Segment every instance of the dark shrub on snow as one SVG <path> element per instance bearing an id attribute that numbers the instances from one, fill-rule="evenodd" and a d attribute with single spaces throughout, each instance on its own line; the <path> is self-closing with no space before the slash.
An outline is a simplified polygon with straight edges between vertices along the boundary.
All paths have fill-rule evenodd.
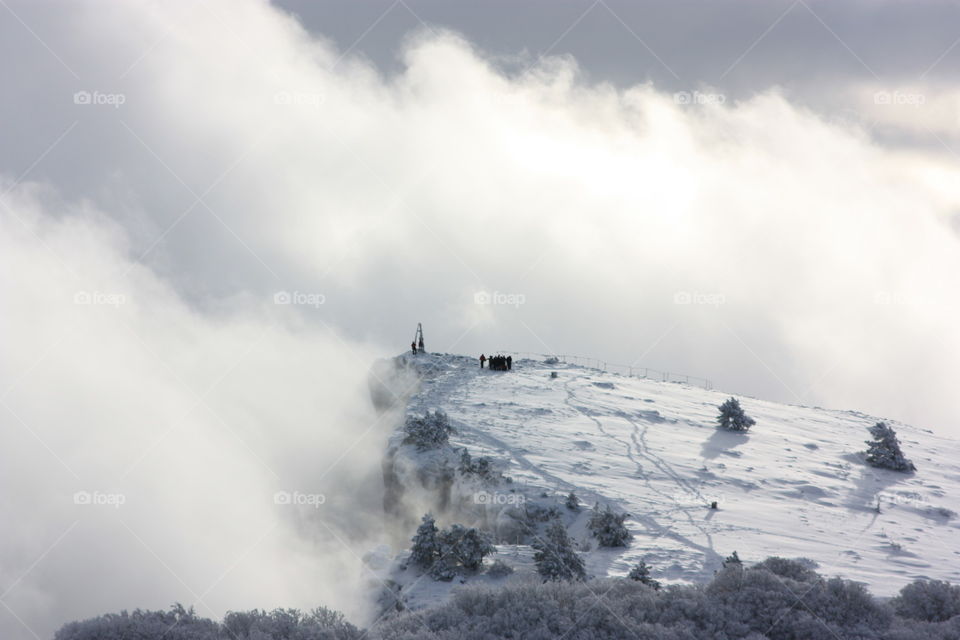
<path id="1" fill-rule="evenodd" d="M 619 547 L 626 546 L 632 535 L 623 523 L 629 514 L 613 512 L 608 504 L 603 508 L 596 506 L 587 526 L 590 531 L 597 539 L 600 546 L 607 547 Z"/>
<path id="2" fill-rule="evenodd" d="M 915 465 L 905 457 L 901 450 L 899 441 L 894 430 L 884 422 L 879 422 L 868 429 L 873 437 L 872 441 L 866 441 L 868 448 L 866 452 L 866 462 L 872 466 L 902 472 L 911 472 L 916 470 Z"/>
<path id="3" fill-rule="evenodd" d="M 449 423 L 448 416 L 439 409 L 434 412 L 427 412 L 422 418 L 417 416 L 408 416 L 405 423 L 404 428 L 406 435 L 404 442 L 415 445 L 420 450 L 434 449 L 446 445 L 449 441 L 449 435 L 453 430 Z"/>
<path id="4" fill-rule="evenodd" d="M 720 412 L 716 419 L 721 428 L 732 431 L 745 432 L 755 424 L 755 420 L 746 415 L 739 402 L 736 398 L 731 397 L 718 407 Z"/>

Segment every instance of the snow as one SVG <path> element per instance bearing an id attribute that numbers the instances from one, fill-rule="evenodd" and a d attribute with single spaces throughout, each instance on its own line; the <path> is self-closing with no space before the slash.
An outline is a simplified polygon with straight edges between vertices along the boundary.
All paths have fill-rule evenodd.
<path id="1" fill-rule="evenodd" d="M 407 412 L 421 415 L 428 409 L 443 408 L 455 428 L 450 445 L 493 457 L 512 482 L 489 491 L 527 497 L 527 504 L 559 505 L 570 534 L 583 554 L 589 576 L 624 576 L 642 559 L 650 565 L 652 578 L 666 582 L 706 582 L 735 549 L 746 563 L 773 556 L 810 558 L 819 563 L 821 573 L 864 582 L 876 596 L 890 596 L 917 577 L 960 582 L 960 521 L 952 510 L 956 508 L 960 477 L 957 443 L 902 423 L 857 412 L 788 405 L 740 396 L 742 407 L 757 423 L 747 434 L 717 430 L 717 407 L 731 394 L 679 384 L 627 377 L 569 364 L 516 359 L 511 372 L 480 370 L 476 359 L 461 356 L 422 354 L 397 359 L 418 371 L 424 380 L 409 400 Z M 533 579 L 532 549 L 525 545 L 500 544 L 497 556 L 518 570 L 504 579 L 480 575 L 447 583 L 436 582 L 403 565 L 404 552 L 387 576 L 402 586 L 406 605 L 413 609 L 435 602 L 462 581 L 501 582 Z M 867 467 L 860 456 L 870 436 L 866 429 L 882 419 L 896 430 L 906 455 L 918 466 L 914 475 Z M 626 523 L 634 537 L 627 548 L 597 548 L 585 526 L 595 502 L 629 513 Z M 462 494 L 454 513 L 464 524 L 497 506 L 471 504 Z M 562 505 L 570 490 L 580 498 L 581 510 L 573 513 Z"/>

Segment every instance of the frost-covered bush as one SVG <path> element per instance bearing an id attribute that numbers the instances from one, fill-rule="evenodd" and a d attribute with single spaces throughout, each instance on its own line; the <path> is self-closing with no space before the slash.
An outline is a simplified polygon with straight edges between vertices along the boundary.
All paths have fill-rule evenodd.
<path id="1" fill-rule="evenodd" d="M 905 457 L 901 450 L 899 441 L 894 430 L 884 422 L 879 422 L 868 429 L 873 437 L 872 441 L 866 441 L 868 448 L 866 452 L 866 462 L 873 466 L 903 472 L 916 471 L 915 465 Z"/>
<path id="2" fill-rule="evenodd" d="M 656 590 L 660 590 L 660 585 L 659 581 L 655 580 L 650 577 L 650 571 L 648 565 L 643 561 L 641 561 L 632 568 L 628 574 L 628 579 L 636 581 L 651 587 Z"/>
<path id="3" fill-rule="evenodd" d="M 560 518 L 560 510 L 554 505 L 546 506 L 533 502 L 524 502 L 525 511 L 525 515 L 528 525 L 532 527 L 538 522 L 548 522 Z"/>
<path id="4" fill-rule="evenodd" d="M 892 599 L 890 603 L 897 615 L 906 618 L 931 622 L 938 622 L 945 621 L 960 614 L 960 586 L 956 586 L 944 581 L 932 580 L 918 580 L 903 587 L 896 598 Z"/>
<path id="5" fill-rule="evenodd" d="M 717 417 L 717 422 L 721 428 L 732 431 L 745 432 L 755 424 L 755 420 L 746 415 L 739 402 L 736 398 L 731 397 L 719 406 L 720 413 Z"/>
<path id="6" fill-rule="evenodd" d="M 579 500 L 572 490 L 568 495 L 565 500 L 565 504 L 566 508 L 575 511 L 579 510 Z"/>
<path id="7" fill-rule="evenodd" d="M 741 570 L 723 569 L 709 586 L 670 586 L 657 591 L 630 579 L 601 579 L 588 582 L 550 582 L 540 585 L 505 585 L 499 588 L 469 587 L 455 593 L 448 603 L 419 612 L 417 620 L 393 620 L 382 628 L 383 640 L 413 640 L 428 637 L 440 640 L 467 638 L 575 638 L 579 640 L 609 640 L 627 638 L 657 640 L 895 640 L 889 634 L 893 620 L 889 609 L 873 601 L 860 585 L 837 579 L 800 582 L 774 574 L 767 569 L 755 567 Z M 928 635 L 896 636 L 896 640 L 956 640 L 956 636 Z"/>
<path id="8" fill-rule="evenodd" d="M 107 614 L 87 620 L 67 623 L 55 633 L 54 640 L 98 640 L 117 638 L 158 639 L 162 637 L 171 640 L 220 640 L 220 624 L 209 619 L 198 617 L 192 607 L 188 610 L 176 603 L 169 611 L 143 611 L 138 609 L 130 613 L 124 611 L 119 614 Z"/>
<path id="9" fill-rule="evenodd" d="M 459 524 L 453 524 L 448 529 L 438 530 L 431 515 L 426 513 L 412 540 L 413 544 L 410 556 L 410 563 L 422 569 L 428 570 L 433 578 L 440 580 L 451 580 L 462 570 L 475 571 L 480 568 L 484 557 L 496 552 L 489 534 L 474 528 L 467 528 Z"/>
<path id="10" fill-rule="evenodd" d="M 514 573 L 513 567 L 499 559 L 496 559 L 489 567 L 486 571 L 486 574 L 495 578 L 502 578 Z"/>
<path id="11" fill-rule="evenodd" d="M 538 573 L 546 580 L 552 581 L 567 580 L 582 580 L 586 578 L 585 570 L 583 561 L 574 550 L 565 528 L 561 522 L 555 520 L 547 529 L 544 536 L 537 538 L 531 545 L 536 551 L 534 555 Z"/>
<path id="12" fill-rule="evenodd" d="M 818 580 L 819 576 L 816 572 L 817 564 L 815 561 L 805 558 L 790 559 L 779 557 L 770 557 L 754 566 L 755 569 L 761 569 L 766 570 L 778 576 L 791 579 L 800 582 L 810 582 Z M 735 551 L 731 558 L 736 558 L 736 561 L 741 563 Z"/>
<path id="13" fill-rule="evenodd" d="M 54 640 L 357 640 L 363 635 L 359 629 L 345 621 L 342 614 L 322 607 L 305 614 L 295 609 L 276 609 L 269 612 L 261 610 L 227 613 L 222 623 L 196 616 L 192 608 L 187 610 L 177 603 L 169 612 L 136 610 L 132 613 L 110 614 L 84 621 L 68 623 L 55 633 Z"/>
<path id="14" fill-rule="evenodd" d="M 807 638 L 880 638 L 892 621 L 892 611 L 873 600 L 863 585 L 838 578 L 826 580 L 819 576 L 814 577 L 802 571 L 805 563 L 799 562 L 793 567 L 781 559 L 771 564 L 761 564 L 748 568 L 732 563 L 719 571 L 705 591 L 712 606 L 725 613 L 723 617 L 731 625 L 763 634 L 771 640 L 799 640 Z M 798 580 L 769 571 L 771 565 L 784 574 L 794 573 L 804 579 Z"/>
<path id="15" fill-rule="evenodd" d="M 414 445 L 420 450 L 435 449 L 448 444 L 450 434 L 453 430 L 449 423 L 448 416 L 439 409 L 434 412 L 427 412 L 422 418 L 417 416 L 408 416 L 405 423 L 404 428 L 406 436 L 403 442 Z"/>
<path id="16" fill-rule="evenodd" d="M 503 480 L 503 475 L 495 469 L 491 458 L 484 456 L 472 458 L 465 447 L 461 453 L 459 468 L 460 473 L 464 475 L 475 475 L 488 484 L 494 484 Z"/>
<path id="17" fill-rule="evenodd" d="M 438 529 L 435 525 L 435 521 L 430 513 L 424 515 L 415 535 L 412 539 L 413 544 L 410 556 L 410 562 L 416 566 L 425 569 L 430 568 L 434 563 L 439 555 L 439 544 L 437 538 Z"/>
<path id="18" fill-rule="evenodd" d="M 629 514 L 623 513 L 617 514 L 607 505 L 601 509 L 597 504 L 587 526 L 594 537 L 596 537 L 600 546 L 611 547 L 619 547 L 626 546 L 632 536 L 629 531 L 623 523 Z"/>
<path id="19" fill-rule="evenodd" d="M 295 609 L 276 609 L 270 612 L 254 610 L 247 612 L 231 612 L 226 614 L 222 626 L 221 638 L 235 640 L 350 640 L 362 638 L 361 631 L 345 620 L 341 613 L 323 607 L 319 607 L 305 614 Z"/>
<path id="20" fill-rule="evenodd" d="M 496 552 L 490 534 L 474 528 L 466 528 L 459 524 L 453 524 L 449 529 L 443 530 L 438 535 L 441 556 L 445 558 L 452 558 L 457 564 L 470 571 L 474 571 L 480 568 L 484 557 Z"/>

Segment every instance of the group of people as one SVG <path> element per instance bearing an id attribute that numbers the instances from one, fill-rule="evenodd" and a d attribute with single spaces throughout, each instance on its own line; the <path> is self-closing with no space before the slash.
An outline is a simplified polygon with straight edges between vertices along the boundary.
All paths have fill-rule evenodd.
<path id="1" fill-rule="evenodd" d="M 493 370 L 506 371 L 512 369 L 512 356 L 504 356 L 500 355 L 487 357 L 482 353 L 480 357 L 480 369 L 484 368 L 484 363 L 488 363 L 488 369 Z"/>

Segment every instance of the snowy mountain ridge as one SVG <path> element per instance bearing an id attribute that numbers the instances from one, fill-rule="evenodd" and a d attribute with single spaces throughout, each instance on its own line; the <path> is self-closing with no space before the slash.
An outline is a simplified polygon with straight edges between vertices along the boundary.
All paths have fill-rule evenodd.
<path id="1" fill-rule="evenodd" d="M 436 603 L 461 584 L 532 580 L 535 575 L 532 547 L 523 527 L 557 518 L 564 523 L 591 576 L 623 576 L 641 559 L 651 566 L 652 577 L 664 582 L 706 582 L 734 550 L 747 563 L 771 556 L 811 558 L 823 573 L 862 582 L 875 594 L 887 597 L 918 577 L 960 582 L 959 519 L 949 508 L 960 488 L 957 442 L 892 420 L 905 452 L 919 467 L 914 475 L 873 468 L 862 461 L 869 427 L 881 419 L 853 411 L 838 411 L 741 398 L 745 411 L 758 422 L 746 435 L 716 429 L 717 406 L 730 395 L 690 385 L 634 378 L 561 362 L 520 358 L 511 372 L 480 370 L 477 359 L 446 354 L 403 355 L 375 369 L 374 397 L 400 396 L 408 416 L 443 409 L 454 429 L 448 447 L 424 451 L 404 442 L 402 428 L 392 436 L 384 462 L 385 509 L 402 521 L 407 537 L 395 540 L 398 553 L 390 563 L 385 548 L 371 554 L 368 566 L 378 580 L 392 585 L 401 608 L 416 609 Z M 444 583 L 408 565 L 409 540 L 421 514 L 430 511 L 440 526 L 458 523 L 491 532 L 497 544 L 497 555 L 486 557 L 485 566 L 498 559 L 515 570 L 510 576 L 468 575 Z M 632 538 L 627 547 L 600 548 L 586 527 L 595 503 L 626 514 Z M 484 479 L 456 470 L 464 448 L 474 458 L 488 456 L 504 480 Z M 581 506 L 571 510 L 564 502 L 573 491 Z"/>

